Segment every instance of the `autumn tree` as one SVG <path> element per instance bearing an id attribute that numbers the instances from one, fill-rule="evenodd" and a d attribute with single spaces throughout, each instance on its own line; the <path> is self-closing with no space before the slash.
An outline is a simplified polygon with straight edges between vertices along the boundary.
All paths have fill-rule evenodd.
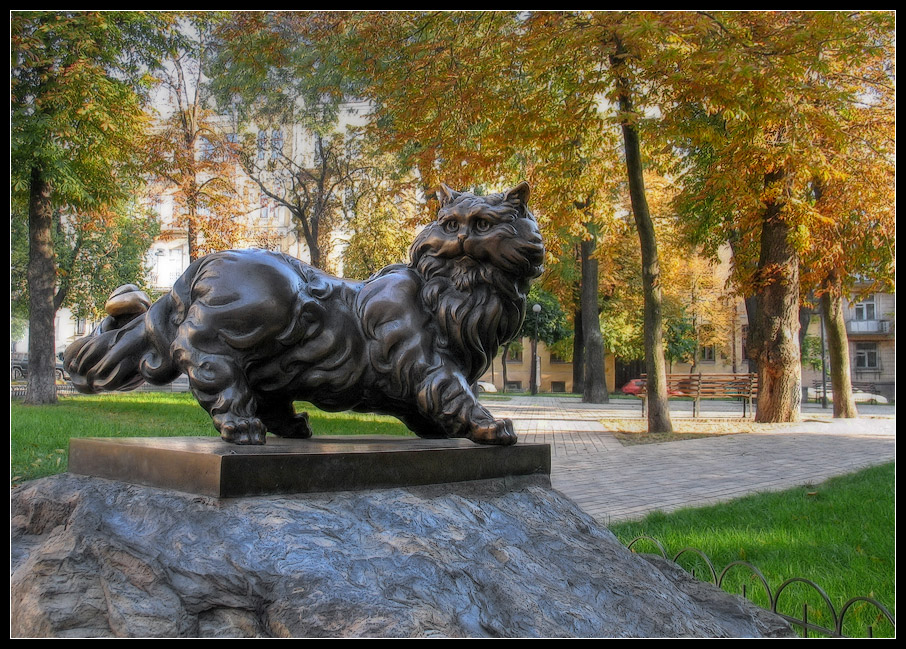
<path id="1" fill-rule="evenodd" d="M 684 38 L 663 57 L 672 71 L 663 87 L 671 99 L 664 111 L 664 124 L 684 153 L 682 202 L 685 215 L 714 241 L 728 242 L 733 249 L 738 282 L 748 296 L 750 332 L 749 350 L 759 369 L 758 421 L 795 421 L 798 417 L 800 390 L 799 315 L 801 262 L 821 229 L 814 189 L 835 172 L 836 163 L 859 138 L 855 130 L 857 110 L 878 89 L 865 82 L 860 61 L 873 58 L 874 80 L 887 85 L 891 67 L 878 56 L 880 44 L 892 40 L 893 22 L 889 14 L 872 13 L 747 12 L 714 14 L 702 13 L 689 20 Z M 831 218 L 837 223 L 846 214 L 836 213 Z"/>
<path id="2" fill-rule="evenodd" d="M 657 241 L 645 189 L 642 154 L 638 124 L 641 114 L 637 109 L 638 83 L 633 81 L 632 60 L 641 56 L 620 25 L 605 25 L 604 37 L 607 48 L 616 101 L 619 111 L 619 121 L 624 141 L 624 152 L 632 210 L 640 243 L 644 302 L 644 343 L 645 351 L 648 428 L 649 432 L 672 432 L 667 392 L 663 331 L 661 273 Z"/>
<path id="3" fill-rule="evenodd" d="M 850 157 L 837 160 L 839 173 L 826 183 L 816 183 L 815 207 L 820 217 L 812 231 L 812 244 L 806 256 L 808 271 L 802 279 L 819 297 L 820 313 L 827 336 L 834 417 L 849 418 L 859 416 L 853 396 L 847 331 L 844 316 L 845 301 L 867 291 L 893 292 L 895 273 L 895 179 L 894 160 L 895 142 L 893 118 L 895 111 L 887 111 L 888 118 L 875 120 L 870 134 L 847 151 L 862 149 L 863 142 L 871 142 L 872 162 L 866 166 Z M 887 153 L 877 157 L 873 154 L 882 151 Z"/>
<path id="4" fill-rule="evenodd" d="M 367 163 L 353 153 L 356 146 L 341 133 L 310 132 L 311 152 L 274 145 L 274 140 L 280 141 L 282 129 L 264 129 L 265 138 L 247 138 L 257 144 L 247 145 L 240 155 L 244 171 L 258 186 L 262 196 L 289 210 L 299 237 L 304 239 L 309 252 L 311 266 L 330 271 L 330 254 L 334 246 L 336 235 L 345 227 L 351 215 L 347 208 L 349 202 L 358 203 L 362 183 L 367 172 Z M 264 157 L 259 153 L 262 140 L 271 142 L 270 147 L 266 147 Z"/>
<path id="5" fill-rule="evenodd" d="M 573 325 L 568 349 L 562 341 L 557 346 L 557 354 L 573 363 L 573 390 L 582 395 L 585 402 L 596 402 L 608 399 L 604 366 L 604 350 L 621 360 L 644 359 L 640 270 L 637 247 L 633 243 L 634 232 L 624 219 L 612 215 L 609 222 L 597 228 L 594 241 L 560 236 L 553 241 L 561 247 L 553 252 L 548 273 L 542 279 L 543 285 L 551 289 L 571 315 Z M 596 345 L 601 348 L 595 367 L 586 367 L 584 355 L 587 349 Z M 585 388 L 587 374 L 600 383 L 602 394 L 594 394 Z M 583 339 L 586 329 L 598 340 L 587 346 Z M 583 286 L 595 288 L 582 295 Z M 590 315 L 583 324 L 583 313 Z"/>
<path id="6" fill-rule="evenodd" d="M 142 106 L 147 71 L 164 48 L 163 30 L 170 17 L 160 12 L 11 12 L 11 199 L 27 206 L 29 249 L 28 269 L 30 378 L 26 395 L 27 403 L 50 403 L 57 400 L 53 383 L 55 297 L 57 293 L 54 241 L 54 212 L 60 210 L 87 213 L 103 211 L 134 193 L 141 176 L 145 148 L 141 140 L 148 120 Z"/>
<path id="7" fill-rule="evenodd" d="M 716 352 L 728 352 L 728 347 L 734 336 L 735 310 L 730 304 L 735 304 L 736 295 L 726 290 L 725 279 L 718 271 L 717 262 L 707 259 L 696 250 L 676 241 L 673 245 L 668 245 L 665 254 L 665 319 L 669 331 L 667 348 L 671 363 L 679 361 L 691 363 L 690 372 L 695 372 L 703 349 L 712 349 Z"/>
<path id="8" fill-rule="evenodd" d="M 312 266 L 328 269 L 332 248 L 351 214 L 348 209 L 367 190 L 362 188 L 369 166 L 360 141 L 347 126 L 360 120 L 348 103 L 348 85 L 335 58 L 335 17 L 328 12 L 233 13 L 218 29 L 218 56 L 211 63 L 212 87 L 222 106 L 229 105 L 242 135 L 240 159 L 245 173 L 257 185 L 263 200 L 288 210 L 298 237 L 306 242 Z"/>
<path id="9" fill-rule="evenodd" d="M 819 105 L 838 126 L 823 133 L 816 145 L 827 158 L 826 166 L 818 167 L 810 187 L 814 215 L 809 248 L 805 255 L 804 283 L 818 295 L 827 336 L 835 417 L 854 417 L 858 415 L 852 395 L 848 339 L 843 314 L 844 300 L 865 290 L 893 292 L 895 276 L 895 150 L 895 28 L 891 14 L 869 14 L 860 17 L 858 38 L 850 34 L 833 49 L 834 56 L 828 56 L 820 76 L 828 86 L 831 101 L 825 100 Z"/>
<path id="10" fill-rule="evenodd" d="M 552 24 L 524 14 L 500 12 L 358 14 L 348 18 L 348 68 L 357 76 L 360 92 L 375 105 L 368 131 L 385 150 L 398 157 L 401 166 L 413 169 L 426 194 L 441 182 L 464 188 L 499 188 L 524 179 L 532 185 L 532 209 L 538 217 L 549 251 L 586 249 L 586 278 L 593 274 L 594 244 L 606 231 L 615 192 L 613 138 L 602 125 L 594 91 L 580 92 L 588 69 L 558 56 L 566 52 L 577 52 L 567 26 Z M 583 313 L 591 334 L 582 337 L 586 368 L 594 373 L 585 384 L 586 400 L 606 400 L 603 347 L 598 319 L 597 280 L 587 279 L 585 297 L 575 290 L 574 307 Z"/>
<path id="11" fill-rule="evenodd" d="M 154 164 L 153 173 L 161 191 L 171 191 L 174 202 L 174 225 L 185 228 L 190 262 L 209 252 L 235 247 L 245 234 L 240 219 L 245 210 L 238 183 L 237 168 L 238 144 L 231 126 L 214 103 L 204 73 L 208 60 L 212 55 L 213 33 L 219 17 L 215 14 L 183 14 L 172 34 L 174 44 L 171 55 L 157 73 L 165 105 L 149 140 L 149 154 Z"/>
<path id="12" fill-rule="evenodd" d="M 659 215 L 653 222 L 658 242 L 663 292 L 664 355 L 670 370 L 676 362 L 690 363 L 690 371 L 694 371 L 702 349 L 712 348 L 724 351 L 732 337 L 733 295 L 726 290 L 724 278 L 717 264 L 688 243 L 671 203 L 675 192 L 669 179 L 651 171 L 645 171 L 646 192 L 651 211 Z M 608 239 L 598 252 L 603 267 L 602 276 L 608 278 L 600 285 L 601 328 L 607 348 L 621 361 L 645 360 L 644 334 L 645 330 L 643 280 L 640 248 L 632 242 L 637 236 L 627 191 L 619 215 Z"/>

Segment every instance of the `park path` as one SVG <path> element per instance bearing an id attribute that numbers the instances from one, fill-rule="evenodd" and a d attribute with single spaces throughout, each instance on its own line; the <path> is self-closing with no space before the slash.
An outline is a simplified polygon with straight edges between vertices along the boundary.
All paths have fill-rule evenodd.
<path id="1" fill-rule="evenodd" d="M 513 397 L 509 401 L 485 400 L 484 404 L 498 417 L 511 418 L 522 443 L 551 443 L 552 455 L 552 485 L 577 503 L 585 512 L 604 524 L 640 518 L 653 511 L 714 504 L 754 493 L 819 483 L 829 478 L 895 460 L 895 407 L 871 407 L 872 416 L 846 420 L 833 420 L 817 406 L 806 406 L 802 422 L 760 432 L 687 440 L 671 443 L 624 446 L 606 429 L 606 419 L 641 417 L 638 402 L 619 401 L 601 406 L 581 403 L 578 399 L 562 397 Z M 739 417 L 737 404 L 713 403 L 703 414 L 707 417 Z M 671 405 L 673 417 L 691 417 L 683 401 Z"/>

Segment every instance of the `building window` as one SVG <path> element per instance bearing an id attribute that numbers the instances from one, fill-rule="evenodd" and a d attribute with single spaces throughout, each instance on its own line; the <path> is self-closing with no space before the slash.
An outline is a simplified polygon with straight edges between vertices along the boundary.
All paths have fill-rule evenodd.
<path id="1" fill-rule="evenodd" d="M 702 362 L 715 362 L 715 345 L 704 345 L 700 346 L 699 359 Z"/>
<path id="2" fill-rule="evenodd" d="M 271 142 L 271 160 L 277 160 L 280 154 L 282 153 L 284 138 L 282 131 L 276 129 L 272 131 Z"/>
<path id="3" fill-rule="evenodd" d="M 506 359 L 506 363 L 523 363 L 523 353 L 522 349 L 516 349 L 511 347 L 508 351 Z"/>
<path id="4" fill-rule="evenodd" d="M 877 319 L 876 314 L 876 309 L 874 296 L 871 296 L 863 300 L 854 304 L 855 320 L 864 321 L 870 320 L 872 321 Z"/>
<path id="5" fill-rule="evenodd" d="M 522 391 L 522 381 L 508 381 L 506 385 L 506 389 L 510 391 Z"/>
<path id="6" fill-rule="evenodd" d="M 84 335 L 86 331 L 87 327 L 87 320 L 83 318 L 77 318 L 75 325 L 75 333 L 78 335 Z"/>
<path id="7" fill-rule="evenodd" d="M 214 160 L 214 146 L 208 138 L 201 136 L 199 140 L 200 157 L 202 161 L 210 161 Z"/>
<path id="8" fill-rule="evenodd" d="M 267 151 L 267 147 L 268 139 L 266 131 L 258 131 L 257 138 L 257 159 L 261 161 L 266 159 Z"/>
<path id="9" fill-rule="evenodd" d="M 260 217 L 262 220 L 270 218 L 271 214 L 269 198 L 263 192 L 260 196 Z"/>
<path id="10" fill-rule="evenodd" d="M 856 369 L 879 369 L 877 343 L 866 342 L 864 343 L 856 343 L 855 363 Z"/>
<path id="11" fill-rule="evenodd" d="M 556 354 L 551 352 L 550 357 L 550 363 L 553 364 L 564 364 L 568 362 L 569 361 L 567 361 Z"/>
<path id="12" fill-rule="evenodd" d="M 565 381 L 551 381 L 551 392 L 556 393 L 566 393 L 566 385 Z"/>

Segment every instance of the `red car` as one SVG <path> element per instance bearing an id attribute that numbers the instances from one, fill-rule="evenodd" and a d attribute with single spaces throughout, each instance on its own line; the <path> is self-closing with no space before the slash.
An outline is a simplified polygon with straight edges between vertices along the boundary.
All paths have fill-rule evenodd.
<path id="1" fill-rule="evenodd" d="M 639 378 L 637 379 L 632 379 L 621 388 L 621 391 L 625 394 L 636 396 L 640 396 L 643 391 L 645 381 Z M 685 393 L 680 390 L 672 389 L 667 391 L 669 396 L 684 396 Z"/>
<path id="2" fill-rule="evenodd" d="M 625 394 L 636 396 L 639 396 L 643 389 L 644 381 L 640 379 L 633 379 L 628 382 L 622 387 L 621 391 Z"/>

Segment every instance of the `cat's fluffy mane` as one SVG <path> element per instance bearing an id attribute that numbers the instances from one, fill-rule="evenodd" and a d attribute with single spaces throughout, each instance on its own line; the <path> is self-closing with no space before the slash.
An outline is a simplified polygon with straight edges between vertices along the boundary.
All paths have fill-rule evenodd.
<path id="1" fill-rule="evenodd" d="M 470 378 L 476 380 L 489 366 L 500 345 L 512 339 L 521 327 L 525 313 L 525 302 L 530 281 L 541 274 L 544 250 L 534 217 L 526 206 L 527 188 L 521 185 L 508 192 L 486 196 L 477 196 L 467 192 L 455 192 L 444 187 L 439 194 L 442 214 L 445 208 L 481 212 L 504 222 L 497 227 L 511 228 L 512 236 L 503 240 L 495 255 L 488 259 L 476 260 L 466 254 L 452 258 L 438 255 L 430 242 L 440 221 L 428 225 L 417 237 L 410 248 L 410 266 L 426 280 L 420 294 L 426 309 L 435 315 L 441 337 L 440 343 L 454 350 L 470 367 Z"/>

